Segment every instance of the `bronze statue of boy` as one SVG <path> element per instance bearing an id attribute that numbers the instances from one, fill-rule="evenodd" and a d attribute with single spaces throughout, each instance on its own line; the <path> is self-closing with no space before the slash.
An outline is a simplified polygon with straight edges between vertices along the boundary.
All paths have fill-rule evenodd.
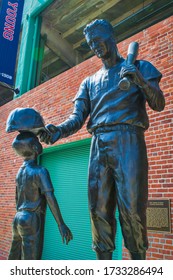
<path id="1" fill-rule="evenodd" d="M 54 195 L 54 191 L 48 171 L 43 167 L 37 164 L 37 158 L 42 152 L 42 147 L 36 135 L 31 132 L 22 132 L 13 140 L 12 146 L 16 153 L 24 159 L 23 164 L 19 170 L 16 177 L 16 206 L 17 212 L 15 215 L 13 222 L 13 234 L 11 247 L 8 259 L 11 260 L 37 260 L 41 259 L 42 250 L 43 244 L 44 222 L 46 206 L 46 202 L 48 204 L 53 215 L 58 225 L 63 242 L 66 241 L 66 245 L 72 238 L 72 233 L 66 225 L 63 220 L 58 203 Z"/>

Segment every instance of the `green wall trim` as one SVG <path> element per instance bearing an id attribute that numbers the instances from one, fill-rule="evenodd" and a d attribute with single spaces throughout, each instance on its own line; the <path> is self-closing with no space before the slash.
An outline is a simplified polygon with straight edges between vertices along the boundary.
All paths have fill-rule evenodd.
<path id="1" fill-rule="evenodd" d="M 55 1 L 53 0 L 37 0 L 39 1 L 34 1 L 31 12 L 30 11 L 30 16 L 34 17 L 38 16 L 41 12 L 51 4 Z"/>
<path id="2" fill-rule="evenodd" d="M 14 94 L 14 98 L 20 97 L 23 94 L 31 89 L 35 86 L 36 76 L 36 64 L 34 60 L 37 49 L 40 36 L 41 21 L 39 16 L 41 12 L 53 2 L 53 0 L 37 0 L 39 1 L 31 0 L 25 0 L 24 10 L 22 22 L 23 29 L 18 61 L 16 77 L 15 88 L 19 88 L 20 91 L 18 95 Z"/>
<path id="3" fill-rule="evenodd" d="M 33 43 L 31 57 L 31 61 L 29 70 L 29 74 L 27 87 L 27 91 L 35 87 L 36 77 L 37 70 L 38 54 L 40 38 L 40 32 L 42 20 L 43 19 L 39 16 L 38 15 L 35 19 L 35 25 L 33 37 Z"/>
<path id="4" fill-rule="evenodd" d="M 36 71 L 35 84 L 37 86 L 40 84 L 41 76 L 42 67 L 44 55 L 45 42 L 46 40 L 44 36 L 42 38 L 40 35 L 40 37 L 37 53 L 37 67 Z"/>
<path id="5" fill-rule="evenodd" d="M 20 48 L 20 52 L 16 77 L 16 81 L 15 88 L 19 88 L 20 92 L 18 95 L 14 95 L 14 99 L 15 98 L 21 95 L 25 92 L 27 91 L 28 78 L 30 69 L 31 60 L 31 56 L 33 45 L 33 39 L 35 28 L 35 18 L 32 18 L 28 17 L 23 23 L 23 28 L 21 44 Z"/>

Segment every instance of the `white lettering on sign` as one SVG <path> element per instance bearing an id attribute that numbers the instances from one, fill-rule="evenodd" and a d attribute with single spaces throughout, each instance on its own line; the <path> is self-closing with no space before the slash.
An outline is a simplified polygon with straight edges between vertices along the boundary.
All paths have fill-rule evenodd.
<path id="1" fill-rule="evenodd" d="M 8 40 L 11 41 L 13 41 L 14 37 L 14 33 L 16 22 L 17 13 L 18 9 L 18 3 L 11 3 L 9 0 L 8 4 L 9 8 L 7 8 L 6 14 L 7 14 L 5 18 L 4 28 L 3 37 Z"/>

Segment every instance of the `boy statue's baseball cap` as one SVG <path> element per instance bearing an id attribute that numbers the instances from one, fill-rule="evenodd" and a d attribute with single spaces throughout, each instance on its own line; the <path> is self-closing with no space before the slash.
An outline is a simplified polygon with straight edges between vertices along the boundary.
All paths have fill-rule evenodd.
<path id="1" fill-rule="evenodd" d="M 39 112 L 32 108 L 16 108 L 10 113 L 7 119 L 6 126 L 6 132 L 23 131 L 30 131 L 35 130 L 35 133 L 38 129 L 38 131 L 42 129 L 43 131 L 45 128 L 45 124 L 43 119 Z"/>

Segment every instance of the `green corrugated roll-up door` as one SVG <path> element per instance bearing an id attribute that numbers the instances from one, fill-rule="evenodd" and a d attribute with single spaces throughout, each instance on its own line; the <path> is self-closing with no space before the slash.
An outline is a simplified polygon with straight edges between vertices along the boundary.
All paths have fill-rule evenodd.
<path id="1" fill-rule="evenodd" d="M 78 142 L 68 144 L 60 145 L 56 147 L 46 149 L 42 156 L 40 158 L 40 163 L 48 169 L 54 188 L 55 195 L 57 199 L 65 222 L 71 230 L 73 234 L 73 240 L 67 245 L 63 244 L 61 238 L 57 225 L 49 208 L 47 206 L 45 226 L 44 241 L 42 260 L 92 260 L 96 259 L 95 252 L 92 251 L 91 244 L 92 243 L 90 222 L 88 206 L 88 196 L 87 183 L 88 167 L 90 144 L 90 139 L 86 139 Z M 116 238 L 116 248 L 113 259 L 122 259 L 122 236 L 119 223 L 118 221 L 118 226 Z"/>

